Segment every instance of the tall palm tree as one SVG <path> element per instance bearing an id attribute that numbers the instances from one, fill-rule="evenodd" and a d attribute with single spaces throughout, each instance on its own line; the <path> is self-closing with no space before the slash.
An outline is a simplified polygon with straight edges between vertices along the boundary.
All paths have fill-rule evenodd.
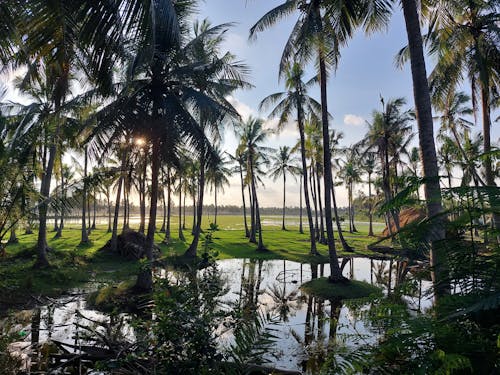
<path id="1" fill-rule="evenodd" d="M 435 294 L 437 298 L 450 293 L 450 286 L 448 276 L 448 265 L 445 250 L 441 242 L 445 239 L 445 231 L 440 216 L 443 211 L 441 191 L 439 181 L 439 171 L 434 136 L 430 95 L 423 50 L 423 44 L 419 17 L 416 0 L 401 0 L 407 33 L 416 112 L 423 171 L 423 175 L 426 180 L 424 186 L 427 214 L 429 218 L 433 218 L 436 222 L 429 234 L 431 261 L 431 274 L 434 285 Z"/>
<path id="2" fill-rule="evenodd" d="M 310 238 L 310 254 L 315 255 L 319 254 L 316 247 L 316 244 L 309 191 L 310 191 L 308 179 L 305 131 L 305 118 L 308 113 L 317 114 L 321 107 L 319 103 L 307 95 L 307 90 L 312 84 L 314 80 L 307 83 L 303 81 L 304 72 L 300 64 L 294 64 L 286 69 L 286 74 L 285 87 L 288 91 L 273 94 L 265 98 L 261 103 L 260 108 L 265 108 L 272 105 L 276 105 L 268 116 L 279 118 L 279 125 L 278 130 L 286 125 L 295 111 L 300 140 L 300 148 L 302 167 L 302 176 L 304 188 L 304 197 L 308 219 Z"/>
<path id="3" fill-rule="evenodd" d="M 200 93 L 210 95 L 218 102 L 221 109 L 217 112 L 197 111 L 198 121 L 204 133 L 209 133 L 213 141 L 221 140 L 220 127 L 227 118 L 239 118 L 238 114 L 226 98 L 233 90 L 251 86 L 244 80 L 248 70 L 246 66 L 235 61 L 235 57 L 231 53 L 221 54 L 220 50 L 224 35 L 230 25 L 226 24 L 212 27 L 208 21 L 204 20 L 201 24 L 194 22 L 194 40 L 189 44 L 188 53 L 189 58 L 198 64 L 211 64 L 212 68 L 199 71 L 193 77 L 193 84 Z M 195 257 L 201 231 L 202 213 L 205 188 L 205 175 L 209 161 L 205 157 L 205 148 L 201 148 L 200 169 L 196 226 L 194 230 L 193 239 L 185 255 Z"/>
<path id="4" fill-rule="evenodd" d="M 300 12 L 299 17 L 285 46 L 280 65 L 280 74 L 284 73 L 286 65 L 293 59 L 297 59 L 302 62 L 308 62 L 314 56 L 317 61 L 318 73 L 317 78 L 320 84 L 321 100 L 321 120 L 323 141 L 325 212 L 326 226 L 331 272 L 330 281 L 340 281 L 344 279 L 338 262 L 335 246 L 332 222 L 332 211 L 331 207 L 332 185 L 331 159 L 329 141 L 329 118 L 327 104 L 327 72 L 329 67 L 334 67 L 338 64 L 340 46 L 345 45 L 352 36 L 357 25 L 364 23 L 366 29 L 374 30 L 387 24 L 391 10 L 368 1 L 358 2 L 339 2 L 316 0 L 288 0 L 265 14 L 250 30 L 251 37 L 275 24 L 280 20 L 296 11 Z"/>
<path id="5" fill-rule="evenodd" d="M 287 146 L 280 146 L 277 153 L 271 156 L 271 165 L 270 176 L 275 180 L 281 177 L 283 178 L 283 198 L 282 221 L 282 230 L 286 230 L 285 223 L 286 192 L 286 177 L 287 173 L 293 176 L 297 173 L 297 167 L 295 163 L 296 161 L 293 156 L 293 152 L 291 148 Z"/>
<path id="6" fill-rule="evenodd" d="M 267 161 L 266 154 L 270 149 L 261 145 L 269 135 L 269 131 L 265 129 L 263 120 L 250 117 L 245 121 L 237 124 L 236 132 L 240 140 L 238 151 L 243 151 L 246 153 L 247 169 L 247 177 L 251 192 L 251 209 L 252 213 L 251 217 L 250 242 L 257 243 L 256 235 L 258 231 L 258 242 L 257 251 L 261 251 L 266 250 L 263 241 L 261 219 L 256 187 L 257 183 L 257 171 L 259 163 Z"/>

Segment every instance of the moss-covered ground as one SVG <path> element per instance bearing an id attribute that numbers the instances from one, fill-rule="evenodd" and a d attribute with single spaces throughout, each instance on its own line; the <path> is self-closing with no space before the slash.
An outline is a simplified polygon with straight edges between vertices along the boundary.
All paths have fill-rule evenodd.
<path id="1" fill-rule="evenodd" d="M 129 281 L 137 275 L 140 266 L 139 262 L 125 260 L 114 255 L 98 251 L 110 238 L 106 225 L 101 225 L 90 233 L 91 244 L 80 245 L 81 231 L 77 224 L 68 224 L 64 230 L 62 238 L 54 239 L 54 232 L 48 232 L 48 245 L 52 249 L 49 253 L 50 269 L 34 270 L 36 234 L 18 234 L 19 243 L 6 246 L 6 256 L 0 259 L 0 310 L 25 301 L 27 297 L 34 295 L 56 295 L 89 281 L 103 283 Z M 318 244 L 318 250 L 323 256 L 309 256 L 309 236 L 298 232 L 298 218 L 292 218 L 286 231 L 281 230 L 279 217 L 263 217 L 263 237 L 267 252 L 256 252 L 256 246 L 248 242 L 243 230 L 243 218 L 238 216 L 218 216 L 219 229 L 213 233 L 211 247 L 217 254 L 217 259 L 242 258 L 267 259 L 286 259 L 299 262 L 309 263 L 313 262 L 322 263 L 328 262 L 326 245 Z M 178 236 L 178 220 L 174 216 L 171 229 L 172 239 L 169 244 L 163 243 L 165 235 L 159 231 L 155 237 L 164 258 L 183 254 L 192 240 L 190 227 L 183 231 L 187 241 L 179 241 Z M 345 233 L 346 240 L 355 249 L 355 253 L 344 253 L 337 241 L 339 256 L 379 256 L 365 247 L 377 239 L 367 236 L 367 224 L 358 224 L 358 233 Z M 204 217 L 203 228 L 207 228 L 211 219 Z M 192 217 L 186 217 L 186 225 L 191 224 Z M 376 225 L 376 230 L 381 231 L 384 226 Z M 304 230 L 308 229 L 304 221 Z M 162 226 L 159 221 L 158 228 Z"/>
<path id="2" fill-rule="evenodd" d="M 350 280 L 344 283 L 332 283 L 325 277 L 315 279 L 304 283 L 300 288 L 307 293 L 326 300 L 339 299 L 353 299 L 366 298 L 372 296 L 380 296 L 383 291 L 379 288 L 366 282 L 354 280 Z"/>

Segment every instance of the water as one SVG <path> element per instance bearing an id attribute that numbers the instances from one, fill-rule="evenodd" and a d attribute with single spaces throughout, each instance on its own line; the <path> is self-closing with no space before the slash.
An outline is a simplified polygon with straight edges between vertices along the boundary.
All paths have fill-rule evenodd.
<path id="1" fill-rule="evenodd" d="M 236 304 L 242 308 L 254 309 L 272 317 L 272 323 L 267 324 L 278 337 L 269 358 L 275 367 L 297 370 L 312 374 L 317 371 L 329 348 L 328 343 L 335 343 L 350 347 L 365 343 L 375 343 L 380 334 L 379 329 L 371 326 L 369 321 L 363 318 L 363 312 L 370 308 L 369 302 L 354 305 L 339 301 L 325 301 L 303 294 L 299 286 L 315 277 L 329 276 L 329 265 L 312 265 L 283 260 L 269 260 L 265 261 L 238 259 L 217 261 L 227 286 L 227 293 L 222 297 L 225 307 Z M 109 320 L 106 314 L 90 309 L 85 301 L 86 293 L 97 288 L 97 285 L 88 285 L 85 289 L 73 291 L 70 295 L 47 301 L 34 311 L 32 320 L 35 324 L 21 328 L 29 334 L 24 340 L 28 342 L 43 342 L 50 339 L 77 346 L 83 330 L 77 326 L 88 323 L 81 315 L 94 320 Z M 398 282 L 397 271 L 401 263 L 388 260 L 372 260 L 365 258 L 352 258 L 344 270 L 344 275 L 349 278 L 365 281 L 381 287 L 386 294 L 391 293 Z M 403 297 L 412 311 L 424 310 L 432 305 L 432 297 L 427 293 L 431 286 L 430 281 L 416 279 L 410 272 L 405 278 L 414 282 L 413 295 Z M 134 330 L 126 324 L 121 329 L 121 334 L 130 340 L 134 339 Z M 220 337 L 220 346 L 226 346 L 233 340 L 230 332 Z"/>

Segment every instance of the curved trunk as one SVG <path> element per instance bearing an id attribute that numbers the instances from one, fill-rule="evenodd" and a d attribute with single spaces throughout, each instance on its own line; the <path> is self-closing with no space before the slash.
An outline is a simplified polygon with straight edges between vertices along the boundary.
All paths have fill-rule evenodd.
<path id="1" fill-rule="evenodd" d="M 160 229 L 160 233 L 161 231 L 162 233 L 166 231 L 166 224 L 167 212 L 167 208 L 164 190 L 162 188 L 162 200 L 163 210 L 162 225 Z"/>
<path id="2" fill-rule="evenodd" d="M 305 136 L 303 120 L 303 113 L 300 104 L 297 107 L 297 115 L 300 140 L 300 146 L 302 167 L 302 171 L 304 187 L 304 196 L 308 221 L 310 238 L 310 255 L 317 255 L 319 254 L 317 250 L 314 232 L 314 227 L 311 209 L 310 199 L 309 195 L 308 178 L 307 163 L 305 143 Z"/>
<path id="3" fill-rule="evenodd" d="M 445 238 L 445 232 L 443 220 L 440 216 L 443 212 L 441 193 L 439 182 L 439 175 L 434 138 L 431 105 L 426 71 L 423 50 L 422 39 L 416 2 L 415 0 L 402 0 L 402 4 L 408 37 L 413 85 L 420 146 L 424 177 L 426 181 L 424 188 L 427 212 L 428 217 L 433 219 L 435 223 L 429 231 L 428 238 L 431 244 L 430 254 L 431 272 L 436 300 L 443 295 L 450 294 L 450 286 L 448 272 L 447 256 L 442 242 Z"/>
<path id="4" fill-rule="evenodd" d="M 251 217 L 250 224 L 251 222 L 250 231 L 249 242 L 253 243 L 257 243 L 256 236 L 256 227 L 255 206 L 255 202 L 253 194 L 251 187 L 251 182 L 248 186 L 250 203 L 251 211 Z"/>

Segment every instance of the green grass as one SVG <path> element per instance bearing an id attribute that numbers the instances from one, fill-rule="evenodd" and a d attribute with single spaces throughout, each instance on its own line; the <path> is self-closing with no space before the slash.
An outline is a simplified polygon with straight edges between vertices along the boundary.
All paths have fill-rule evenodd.
<path id="1" fill-rule="evenodd" d="M 354 280 L 344 283 L 332 283 L 325 277 L 315 279 L 305 283 L 300 287 L 303 291 L 314 296 L 327 300 L 338 299 L 355 299 L 364 298 L 372 296 L 380 296 L 382 293 L 381 289 L 366 282 Z"/>
<path id="2" fill-rule="evenodd" d="M 89 281 L 107 284 L 133 280 L 139 271 L 140 263 L 135 261 L 128 261 L 114 255 L 97 251 L 111 238 L 104 224 L 91 232 L 90 239 L 91 243 L 87 245 L 80 245 L 81 232 L 78 224 L 68 224 L 64 230 L 62 238 L 54 239 L 54 232 L 48 232 L 48 243 L 51 250 L 48 255 L 51 265 L 50 269 L 38 270 L 33 269 L 35 258 L 36 234 L 18 234 L 19 243 L 6 246 L 7 257 L 0 258 L 0 287 L 2 291 L 0 298 L 0 305 L 11 305 L 25 301 L 30 295 L 56 295 Z M 257 259 L 285 259 L 305 263 L 328 263 L 327 249 L 325 245 L 318 244 L 318 251 L 324 255 L 317 257 L 309 255 L 309 236 L 298 232 L 298 226 L 289 225 L 286 231 L 282 231 L 279 225 L 264 225 L 263 230 L 264 243 L 268 251 L 256 252 L 256 246 L 248 242 L 243 232 L 243 218 L 238 216 L 218 216 L 218 223 L 220 230 L 214 231 L 212 249 L 218 253 L 218 259 L 242 258 Z M 178 240 L 178 217 L 173 217 L 171 231 L 173 240 L 168 244 L 162 243 L 165 235 L 161 233 L 156 234 L 155 240 L 160 247 L 162 255 L 167 261 L 169 257 L 182 255 L 190 244 L 192 238 L 190 227 L 184 231 L 186 242 Z M 353 234 L 345 233 L 346 240 L 355 249 L 355 253 L 344 253 L 337 242 L 338 256 L 378 256 L 365 247 L 375 239 L 367 236 L 367 226 L 359 224 L 358 228 L 360 232 Z M 263 221 L 272 224 L 270 220 L 280 223 L 280 218 L 263 216 Z M 203 227 L 207 227 L 211 220 L 204 216 Z M 186 225 L 191 224 L 192 217 L 186 217 Z M 162 227 L 159 221 L 157 228 Z M 289 219 L 296 222 L 297 218 Z M 202 246 L 200 241 L 199 252 Z"/>

